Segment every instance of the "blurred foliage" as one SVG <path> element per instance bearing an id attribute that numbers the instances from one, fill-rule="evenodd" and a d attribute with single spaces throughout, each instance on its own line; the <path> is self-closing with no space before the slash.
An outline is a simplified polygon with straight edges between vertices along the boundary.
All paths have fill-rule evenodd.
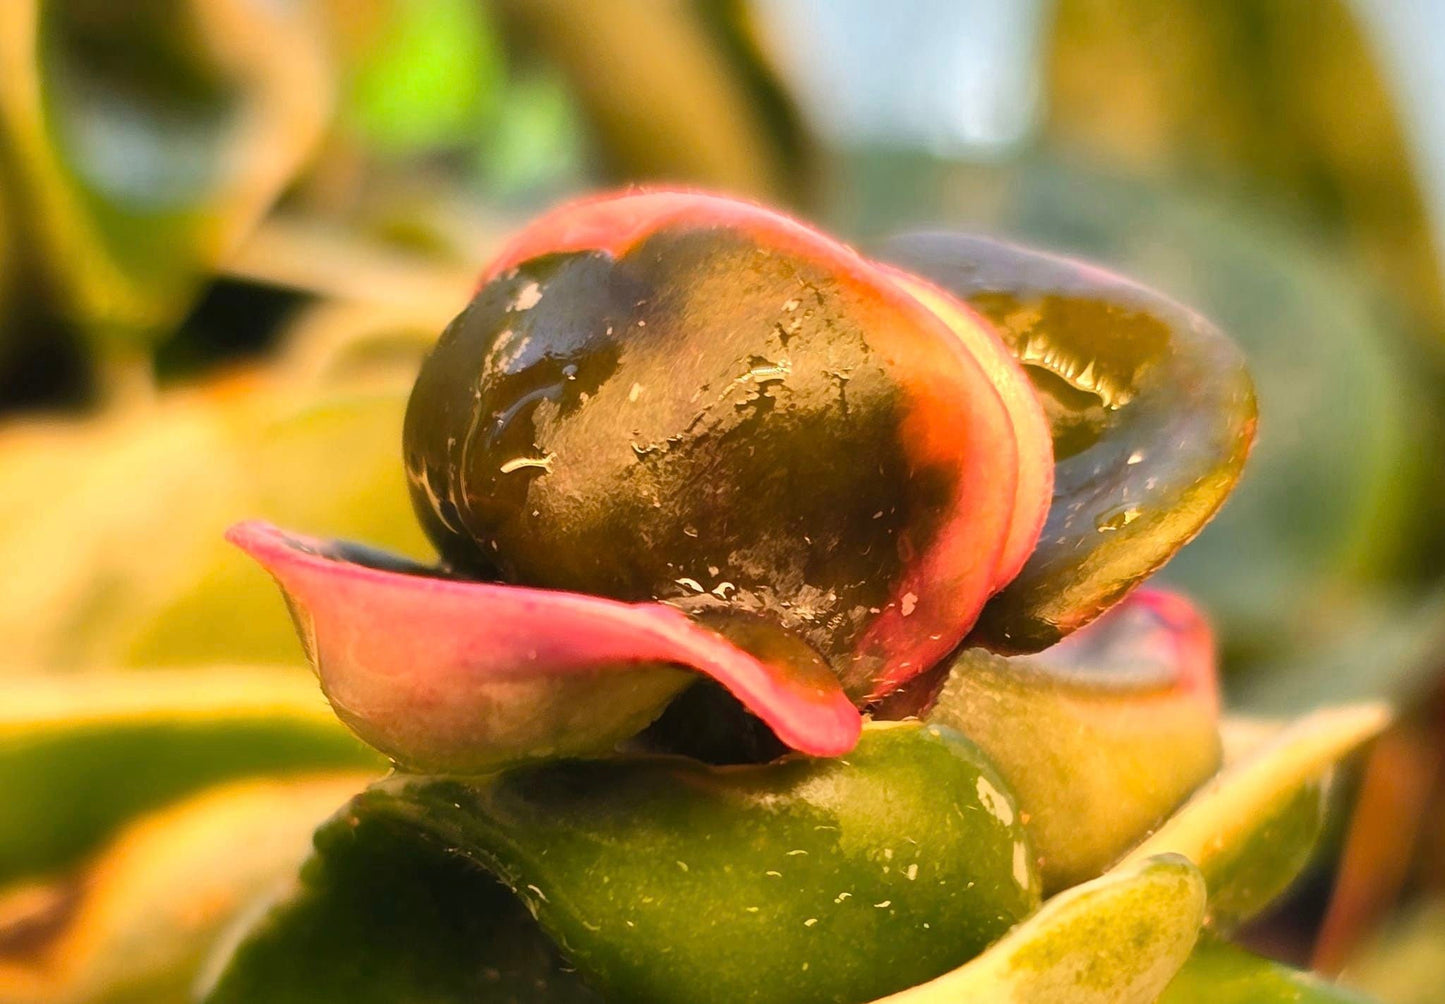
<path id="1" fill-rule="evenodd" d="M 340 769 L 385 771 L 385 760 L 342 728 L 307 674 L 290 670 L 242 670 L 216 666 L 152 673 L 142 685 L 125 673 L 0 678 L 0 798 L 8 808 L 0 824 L 0 884 L 61 872 L 93 850 L 127 819 L 204 787 L 237 777 L 294 774 L 304 770 Z"/>
<path id="2" fill-rule="evenodd" d="M 219 934 L 259 893 L 281 888 L 306 856 L 316 822 L 366 784 L 367 774 L 337 774 L 233 782 L 209 790 L 132 822 L 76 879 L 49 887 L 31 886 L 0 896 L 0 1000 L 8 1004 L 181 1004 L 191 1000 L 195 974 Z"/>
<path id="3" fill-rule="evenodd" d="M 1059 143 L 1141 176 L 1220 180 L 1239 187 L 1246 200 L 1265 194 L 1306 218 L 1335 227 L 1351 255 L 1437 338 L 1445 329 L 1441 263 L 1396 102 L 1356 6 L 1340 0 L 1058 0 L 1046 61 L 1050 135 Z"/>
<path id="4" fill-rule="evenodd" d="M 331 88 L 322 38 L 306 7 L 241 0 L 152 0 L 120 6 L 89 0 L 16 0 L 0 8 L 0 152 L 24 218 L 16 221 L 33 253 L 26 261 L 53 300 L 54 311 L 90 332 L 108 352 L 125 355 L 144 350 L 181 316 L 204 279 L 269 206 L 318 139 L 328 117 Z"/>

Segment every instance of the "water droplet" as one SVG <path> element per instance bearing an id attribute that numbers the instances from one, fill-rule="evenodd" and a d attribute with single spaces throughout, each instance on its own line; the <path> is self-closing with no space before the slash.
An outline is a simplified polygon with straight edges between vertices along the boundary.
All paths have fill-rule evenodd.
<path id="1" fill-rule="evenodd" d="M 1117 530 L 1131 523 L 1141 515 L 1142 510 L 1137 507 L 1126 507 L 1101 516 L 1096 521 L 1096 527 L 1099 532 L 1108 532 Z"/>
<path id="2" fill-rule="evenodd" d="M 529 310 L 537 304 L 542 297 L 542 291 L 540 285 L 534 281 L 525 284 L 518 292 L 508 309 L 510 311 L 522 311 Z"/>
<path id="3" fill-rule="evenodd" d="M 902 616 L 907 617 L 911 615 L 916 608 L 918 598 L 915 593 L 910 592 L 903 595 L 901 599 L 901 612 Z"/>
<path id="4" fill-rule="evenodd" d="M 1135 465 L 1143 461 L 1144 455 L 1142 451 L 1135 451 L 1128 457 L 1127 462 L 1128 465 Z"/>
<path id="5" fill-rule="evenodd" d="M 539 469 L 545 472 L 551 472 L 553 464 L 556 458 L 556 454 L 550 453 L 543 457 L 518 457 L 507 461 L 499 466 L 500 473 L 507 474 L 524 469 Z"/>
<path id="6" fill-rule="evenodd" d="M 631 387 L 628 394 L 628 402 L 635 403 L 640 397 L 644 390 L 643 386 L 639 383 L 635 382 Z"/>

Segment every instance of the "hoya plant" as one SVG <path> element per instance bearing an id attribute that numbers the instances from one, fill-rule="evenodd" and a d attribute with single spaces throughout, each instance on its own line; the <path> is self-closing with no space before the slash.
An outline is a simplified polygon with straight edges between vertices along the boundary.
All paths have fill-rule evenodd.
<path id="1" fill-rule="evenodd" d="M 1332 766 L 1384 726 L 1378 705 L 1326 709 L 1293 724 L 1223 720 L 1209 622 L 1184 596 L 1141 584 L 1206 524 L 1239 479 L 1255 433 L 1254 391 L 1239 350 L 1207 320 L 1161 295 L 1090 265 L 970 235 L 910 233 L 865 255 L 774 211 L 716 195 L 645 190 L 573 202 L 540 217 L 501 252 L 421 368 L 400 433 L 415 512 L 442 559 L 435 567 L 254 522 L 230 533 L 281 585 L 322 688 L 341 722 L 395 765 L 316 831 L 314 851 L 287 891 L 230 936 L 198 990 L 206 1001 L 834 1002 L 1347 1000 L 1345 992 L 1230 946 L 1228 936 L 1277 897 L 1305 865 L 1321 828 Z"/>

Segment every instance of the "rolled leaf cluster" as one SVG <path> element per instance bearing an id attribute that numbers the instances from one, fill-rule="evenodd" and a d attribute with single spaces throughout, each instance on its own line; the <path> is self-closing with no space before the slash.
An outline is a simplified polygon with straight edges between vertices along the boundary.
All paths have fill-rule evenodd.
<path id="1" fill-rule="evenodd" d="M 1273 730 L 1242 752 L 1223 745 L 1214 641 L 1207 619 L 1186 597 L 1141 583 L 1202 528 L 1237 483 L 1254 436 L 1255 398 L 1240 352 L 1206 319 L 1154 292 L 1087 264 L 978 237 L 939 233 L 897 236 L 869 257 L 773 210 L 721 196 L 663 189 L 593 197 L 548 212 L 507 244 L 420 370 L 400 432 L 417 517 L 442 558 L 433 566 L 252 521 L 229 534 L 279 582 L 336 717 L 396 766 L 322 827 L 291 891 L 251 924 L 209 968 L 206 1000 L 787 1002 L 1185 1000 L 1236 977 L 1294 992 L 1305 985 L 1222 941 L 1278 895 L 1304 866 L 1320 829 L 1331 767 L 1385 725 L 1384 708 L 1337 708 Z"/>

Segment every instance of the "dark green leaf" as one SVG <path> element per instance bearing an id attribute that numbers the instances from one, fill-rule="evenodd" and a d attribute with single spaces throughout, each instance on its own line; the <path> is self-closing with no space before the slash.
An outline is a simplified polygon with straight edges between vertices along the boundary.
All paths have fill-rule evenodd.
<path id="1" fill-rule="evenodd" d="M 926 233 L 896 237 L 884 246 L 881 257 L 938 283 L 988 316 L 1033 378 L 1052 422 L 1056 463 L 1054 498 L 1039 545 L 1019 576 L 989 603 L 973 632 L 978 643 L 1003 652 L 1038 651 L 1097 616 L 1193 537 L 1216 511 L 1237 481 L 1253 440 L 1256 411 L 1252 384 L 1238 348 L 1206 319 L 1151 290 L 1088 265 L 987 239 L 958 234 Z"/>
<path id="2" fill-rule="evenodd" d="M 520 897 L 585 978 L 610 999 L 640 1001 L 861 1002 L 932 978 L 969 959 L 1038 906 L 1038 880 L 1011 795 L 977 749 L 950 730 L 909 722 L 868 726 L 855 752 L 842 759 L 791 758 L 765 765 L 714 769 L 676 756 L 559 763 L 516 769 L 490 779 L 396 777 L 374 787 L 323 833 L 320 858 L 306 869 L 307 890 L 253 934 L 233 960 L 213 1001 L 276 999 L 308 956 L 285 946 L 338 942 L 330 951 L 388 974 L 409 967 L 410 937 L 402 934 L 398 959 L 387 959 L 387 938 L 367 927 L 327 932 L 345 908 L 317 904 L 318 895 L 344 895 L 345 883 L 323 884 L 328 855 L 376 826 L 390 827 L 404 845 L 430 842 L 496 873 Z M 474 951 L 427 966 L 458 978 Z M 392 981 L 393 997 L 426 998 L 427 984 Z M 415 905 L 388 912 L 394 927 L 409 930 Z M 428 930 L 434 922 L 423 913 L 416 929 Z M 260 962 L 280 952 L 289 962 Z"/>

